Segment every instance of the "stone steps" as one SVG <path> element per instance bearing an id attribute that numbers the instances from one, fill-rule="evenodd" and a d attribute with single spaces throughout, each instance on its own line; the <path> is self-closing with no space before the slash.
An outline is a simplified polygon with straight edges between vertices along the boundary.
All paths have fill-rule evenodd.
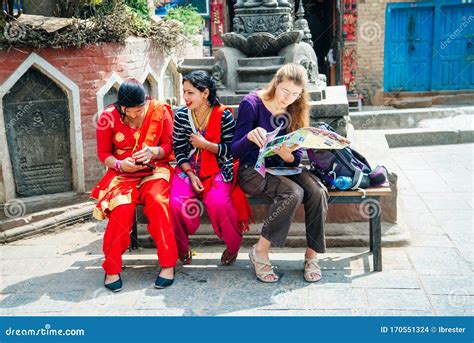
<path id="1" fill-rule="evenodd" d="M 237 60 L 238 65 L 236 69 L 238 81 L 238 89 L 235 91 L 240 92 L 248 90 L 253 90 L 256 88 L 263 88 L 272 78 L 277 71 L 284 63 L 284 58 L 280 56 L 276 56 L 272 57 L 260 57 L 242 58 Z"/>
<path id="2" fill-rule="evenodd" d="M 188 58 L 183 60 L 178 66 L 178 71 L 183 74 L 183 75 L 196 70 L 204 70 L 211 74 L 212 74 L 212 68 L 215 62 L 215 58 L 213 57 L 204 57 L 200 58 L 192 59 Z"/>
<path id="3" fill-rule="evenodd" d="M 5 221 L 31 215 L 37 215 L 41 216 L 42 211 L 53 211 L 57 208 L 65 207 L 86 202 L 90 199 L 88 194 L 80 194 L 73 192 L 64 192 L 66 193 L 49 194 L 47 195 L 35 196 L 24 198 L 17 198 L 2 204 L 0 204 L 0 223 L 2 228 L 5 223 Z"/>
<path id="4" fill-rule="evenodd" d="M 460 90 L 456 91 L 440 91 L 418 92 L 398 92 L 384 93 L 377 97 L 379 99 L 375 105 L 378 105 L 393 106 L 397 108 L 417 108 L 428 107 L 432 105 L 458 105 L 462 104 L 467 105 L 474 105 L 474 92 L 469 90 Z"/>
<path id="5" fill-rule="evenodd" d="M 238 94 L 233 95 L 229 95 L 225 94 L 219 96 L 219 98 L 222 102 L 224 104 L 239 104 L 242 99 L 248 94 L 251 92 L 255 91 L 255 89 L 242 89 L 237 91 Z M 309 90 L 308 93 L 310 97 L 311 101 L 321 101 L 325 95 L 325 92 L 324 92 L 320 90 Z"/>
<path id="6" fill-rule="evenodd" d="M 310 101 L 311 108 L 310 111 L 311 122 L 313 123 L 323 121 L 331 124 L 339 134 L 346 135 L 346 124 L 345 120 L 341 120 L 337 123 L 332 123 L 335 119 L 340 118 L 347 117 L 349 111 L 349 107 L 347 99 L 347 95 L 345 86 L 329 86 L 324 90 L 322 92 L 322 99 L 319 101 Z"/>
<path id="7" fill-rule="evenodd" d="M 330 223 L 326 225 L 326 243 L 328 247 L 369 247 L 369 230 L 368 223 L 363 223 Z M 410 238 L 410 234 L 405 225 L 399 224 L 382 222 L 382 244 L 384 247 L 391 246 L 404 246 L 409 244 Z M 223 245 L 223 242 L 215 234 L 210 224 L 202 224 L 196 234 L 190 237 L 190 246 L 194 248 L 198 246 L 202 246 Z M 301 223 L 293 223 L 285 244 L 286 247 L 302 247 L 306 246 L 305 226 Z M 242 247 L 249 247 L 257 242 L 261 225 L 253 224 L 250 232 L 244 234 L 242 242 Z M 155 248 L 154 243 L 147 231 L 145 225 L 139 225 L 138 230 L 138 238 L 140 247 L 147 248 Z"/>
<path id="8" fill-rule="evenodd" d="M 389 130 L 385 132 L 385 137 L 390 148 L 417 146 L 448 145 L 455 144 L 474 143 L 474 130 L 444 130 L 429 128 L 414 128 L 412 129 Z"/>
<path id="9" fill-rule="evenodd" d="M 247 67 L 272 66 L 276 66 L 276 65 L 280 66 L 284 64 L 284 57 L 278 56 L 274 56 L 276 57 L 255 57 L 243 58 L 236 60 L 238 61 L 238 65 L 242 67 Z"/>
<path id="10" fill-rule="evenodd" d="M 474 106 L 460 106 L 456 107 L 440 107 L 425 109 L 411 109 L 395 110 L 381 106 L 380 109 L 367 111 L 355 112 L 351 112 L 349 116 L 351 124 L 357 129 L 363 130 L 382 129 L 390 129 L 413 128 L 422 127 L 427 120 L 438 119 L 449 119 L 450 123 L 445 123 L 450 128 L 455 128 L 460 122 L 464 121 L 464 116 L 469 116 L 474 115 Z"/>
<path id="11" fill-rule="evenodd" d="M 431 107 L 433 103 L 431 98 L 403 98 L 399 99 L 394 99 L 391 104 L 394 107 L 398 109 L 417 108 L 424 108 Z"/>
<path id="12" fill-rule="evenodd" d="M 442 108 L 436 108 L 412 110 L 387 110 L 353 113 L 350 114 L 350 122 L 356 129 L 363 130 L 384 130 L 383 134 L 390 148 L 404 147 L 470 143 L 474 141 L 474 106 L 466 107 Z"/>
<path id="13" fill-rule="evenodd" d="M 25 216 L 15 217 L 0 222 L 0 244 L 6 243 L 27 237 L 67 227 L 76 223 L 87 221 L 92 219 L 92 211 L 95 205 L 93 201 L 87 201 L 76 205 L 59 207 L 44 211 L 42 211 Z"/>
<path id="14" fill-rule="evenodd" d="M 265 88 L 268 83 L 271 79 L 271 74 L 269 74 L 265 76 L 259 75 L 261 76 L 257 75 L 252 79 L 254 80 L 248 80 L 242 81 L 239 77 L 239 87 L 235 92 L 236 94 L 240 94 L 245 95 L 252 91 L 256 89 L 261 89 Z M 244 79 L 247 77 L 243 77 Z"/>
<path id="15" fill-rule="evenodd" d="M 282 65 L 273 65 L 271 66 L 251 66 L 239 67 L 238 66 L 237 71 L 240 77 L 242 75 L 248 76 L 249 75 L 256 76 L 259 74 L 271 74 L 272 78 L 277 71 L 281 66 Z"/>

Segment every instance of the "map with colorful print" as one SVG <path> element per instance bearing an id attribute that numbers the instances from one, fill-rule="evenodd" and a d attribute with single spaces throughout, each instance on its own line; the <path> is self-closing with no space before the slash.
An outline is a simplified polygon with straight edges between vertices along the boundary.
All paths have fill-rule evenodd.
<path id="1" fill-rule="evenodd" d="M 266 171 L 264 158 L 275 154 L 274 149 L 282 146 L 283 143 L 290 147 L 294 146 L 298 149 L 341 149 L 346 147 L 351 144 L 346 138 L 336 133 L 323 129 L 312 127 L 305 127 L 286 135 L 276 137 L 276 136 L 283 126 L 279 126 L 276 130 L 267 133 L 266 142 L 263 147 L 259 150 L 259 154 L 257 162 L 255 166 L 255 170 L 265 177 Z M 281 171 L 277 175 L 284 175 Z M 295 173 L 290 168 L 290 173 Z"/>

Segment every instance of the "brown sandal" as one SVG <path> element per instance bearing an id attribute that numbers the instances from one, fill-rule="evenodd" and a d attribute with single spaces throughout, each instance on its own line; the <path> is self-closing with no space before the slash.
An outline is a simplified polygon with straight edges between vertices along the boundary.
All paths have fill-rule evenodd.
<path id="1" fill-rule="evenodd" d="M 238 252 L 234 254 L 229 254 L 226 249 L 223 253 L 221 257 L 221 264 L 224 265 L 231 265 L 236 261 L 238 254 Z"/>
<path id="2" fill-rule="evenodd" d="M 178 253 L 180 261 L 181 261 L 183 265 L 187 265 L 191 264 L 192 260 L 192 254 L 191 250 L 188 250 L 187 254 Z"/>

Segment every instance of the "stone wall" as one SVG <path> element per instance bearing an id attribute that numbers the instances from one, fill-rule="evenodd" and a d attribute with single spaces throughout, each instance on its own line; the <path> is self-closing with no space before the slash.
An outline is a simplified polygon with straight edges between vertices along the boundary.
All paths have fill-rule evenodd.
<path id="1" fill-rule="evenodd" d="M 52 49 L 34 50 L 25 48 L 0 51 L 0 121 L 1 125 L 0 132 L 2 155 L 0 170 L 0 204 L 15 197 L 11 166 L 11 161 L 5 157 L 4 150 L 8 148 L 6 144 L 2 99 L 11 87 L 12 79 L 20 78 L 26 68 L 25 63 L 33 63 L 32 67 L 37 67 L 55 82 L 69 94 L 68 84 L 73 88 L 79 89 L 77 97 L 79 101 L 71 103 L 80 118 L 80 123 L 76 123 L 80 129 L 77 133 L 77 139 L 81 140 L 81 146 L 72 155 L 72 160 L 83 158 L 76 163 L 83 163 L 82 167 L 75 168 L 84 174 L 75 176 L 81 181 L 75 185 L 75 191 L 89 191 L 95 182 L 102 176 L 104 169 L 98 161 L 96 150 L 95 125 L 98 112 L 101 108 L 102 98 L 109 88 L 118 86 L 122 80 L 128 77 L 134 77 L 143 82 L 146 78 L 156 89 L 155 95 L 162 99 L 164 92 L 163 86 L 165 71 L 170 64 L 174 64 L 171 69 L 176 70 L 175 66 L 178 58 L 202 56 L 202 46 L 185 45 L 175 56 L 165 56 L 160 49 L 155 46 L 148 40 L 132 38 L 125 45 L 121 45 L 113 43 L 76 49 Z"/>

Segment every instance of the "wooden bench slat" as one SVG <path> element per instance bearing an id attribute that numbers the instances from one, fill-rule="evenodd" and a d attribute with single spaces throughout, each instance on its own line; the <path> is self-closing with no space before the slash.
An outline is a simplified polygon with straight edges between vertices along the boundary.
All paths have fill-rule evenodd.
<path id="1" fill-rule="evenodd" d="M 392 193 L 390 187 L 376 187 L 372 188 L 369 188 L 365 189 L 365 195 L 368 196 L 388 196 Z M 349 196 L 364 196 L 364 192 L 360 190 L 349 190 L 345 191 L 329 191 L 329 195 L 332 197 L 339 196 L 344 197 L 344 196 L 348 197 Z"/>
<path id="2" fill-rule="evenodd" d="M 392 194 L 391 189 L 387 184 L 386 186 L 366 188 L 365 193 L 361 190 L 345 190 L 347 191 L 335 190 L 329 191 L 330 197 L 361 197 L 365 195 L 369 197 L 374 196 L 388 196 Z M 249 195 L 247 195 L 251 203 L 258 203 L 262 201 L 255 201 L 256 198 Z"/>

